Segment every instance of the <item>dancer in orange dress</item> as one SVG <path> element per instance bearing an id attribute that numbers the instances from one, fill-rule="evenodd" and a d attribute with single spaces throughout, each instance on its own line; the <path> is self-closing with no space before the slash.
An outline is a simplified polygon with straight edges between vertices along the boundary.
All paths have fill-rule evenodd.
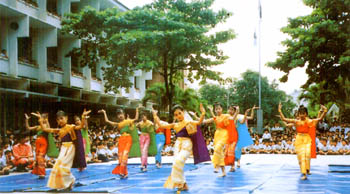
<path id="1" fill-rule="evenodd" d="M 312 129 L 317 123 L 319 121 L 323 119 L 327 112 L 327 108 L 325 106 L 321 105 L 321 109 L 322 113 L 319 118 L 313 119 L 308 118 L 308 111 L 306 107 L 302 106 L 299 107 L 298 112 L 298 119 L 291 119 L 285 118 L 282 112 L 282 106 L 280 102 L 278 109 L 281 119 L 287 123 L 293 123 L 296 127 L 297 134 L 295 142 L 295 146 L 296 152 L 298 159 L 300 168 L 302 175 L 301 179 L 306 181 L 307 177 L 307 174 L 310 174 L 310 166 L 311 152 L 311 148 L 312 140 L 309 133 L 313 130 Z"/>
<path id="2" fill-rule="evenodd" d="M 33 130 L 37 131 L 37 137 L 35 141 L 35 157 L 36 155 L 34 166 L 31 174 L 35 174 L 39 176 L 39 179 L 44 179 L 46 174 L 45 169 L 46 164 L 45 157 L 47 151 L 48 145 L 47 137 L 47 133 L 44 132 L 40 126 L 40 125 L 30 127 L 28 121 L 30 118 L 26 113 L 25 116 L 25 121 L 26 129 L 29 130 Z M 49 128 L 50 128 L 50 126 L 48 120 L 48 114 L 43 112 L 42 116 L 44 124 L 45 125 Z"/>

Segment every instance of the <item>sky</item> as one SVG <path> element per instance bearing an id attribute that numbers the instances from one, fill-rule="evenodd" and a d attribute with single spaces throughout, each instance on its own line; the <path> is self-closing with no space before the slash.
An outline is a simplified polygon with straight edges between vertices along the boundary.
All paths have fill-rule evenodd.
<path id="1" fill-rule="evenodd" d="M 212 69 L 223 73 L 223 77 L 233 77 L 239 79 L 241 74 L 248 70 L 259 71 L 258 48 L 257 44 L 254 44 L 254 31 L 258 35 L 259 14 L 258 7 L 258 0 L 216 0 L 212 7 L 215 10 L 226 9 L 234 14 L 224 23 L 217 26 L 213 31 L 218 31 L 230 29 L 234 30 L 236 34 L 236 38 L 219 46 L 229 58 L 224 64 L 215 67 Z M 284 75 L 284 73 L 266 66 L 266 62 L 272 62 L 276 60 L 278 51 L 284 51 L 285 49 L 280 43 L 289 36 L 279 30 L 288 24 L 288 18 L 293 18 L 299 16 L 307 15 L 311 13 L 312 9 L 304 5 L 302 0 L 261 0 L 262 13 L 261 30 L 261 75 L 268 77 L 269 81 L 277 80 Z M 307 79 L 307 75 L 304 68 L 298 68 L 290 71 L 288 82 L 279 84 L 279 89 L 284 90 L 287 94 L 291 94 L 295 90 L 299 90 L 301 85 L 305 83 Z M 131 9 L 137 6 L 141 6 L 152 2 L 154 0 L 118 0 Z M 197 88 L 198 84 L 194 83 L 191 87 Z"/>

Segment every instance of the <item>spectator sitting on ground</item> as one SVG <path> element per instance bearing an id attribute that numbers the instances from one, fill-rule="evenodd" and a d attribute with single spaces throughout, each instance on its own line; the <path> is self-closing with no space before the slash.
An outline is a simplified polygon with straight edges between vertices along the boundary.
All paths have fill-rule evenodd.
<path id="1" fill-rule="evenodd" d="M 13 148 L 13 154 L 14 158 L 12 162 L 17 167 L 17 171 L 22 172 L 27 172 L 30 168 L 31 170 L 34 161 L 33 158 L 33 154 L 31 145 L 27 143 L 29 140 L 26 133 L 25 132 L 20 135 L 20 139 L 18 144 L 16 144 Z"/>
<path id="2" fill-rule="evenodd" d="M 96 148 L 92 148 L 91 151 L 91 152 L 88 157 L 87 163 L 101 163 L 102 161 L 98 159 L 98 157 L 96 153 Z"/>
<path id="3" fill-rule="evenodd" d="M 108 159 L 108 153 L 104 143 L 100 142 L 98 145 L 97 149 L 97 153 L 98 159 L 102 161 L 102 162 L 106 162 L 110 161 Z"/>
<path id="4" fill-rule="evenodd" d="M 1 157 L 0 160 L 0 175 L 8 175 L 10 171 L 10 167 L 9 169 L 6 164 L 6 159 L 5 157 Z M 3 156 L 3 149 L 0 149 L 0 156 Z"/>
<path id="5" fill-rule="evenodd" d="M 251 153 L 255 154 L 259 154 L 260 153 L 259 150 L 259 140 L 255 140 L 254 144 L 253 144 L 251 149 L 250 152 Z"/>
<path id="6" fill-rule="evenodd" d="M 329 146 L 328 147 L 328 155 L 334 155 L 338 154 L 337 140 L 336 142 L 336 140 L 332 140 Z"/>
<path id="7" fill-rule="evenodd" d="M 114 149 L 114 145 L 112 143 L 108 143 L 107 146 L 108 146 L 107 155 L 109 160 L 113 160 L 117 159 L 118 154 L 118 150 L 116 150 Z"/>
<path id="8" fill-rule="evenodd" d="M 326 139 L 321 139 L 319 144 L 317 146 L 318 150 L 318 154 L 323 155 L 327 155 L 328 151 L 328 148 Z"/>
<path id="9" fill-rule="evenodd" d="M 264 130 L 263 138 L 262 136 L 263 141 L 266 140 L 264 141 L 268 140 L 271 140 L 271 135 L 267 129 Z"/>
<path id="10" fill-rule="evenodd" d="M 288 154 L 294 154 L 295 152 L 295 150 L 294 145 L 293 145 L 291 140 L 288 140 L 287 142 L 287 146 L 285 148 L 285 153 Z"/>
<path id="11" fill-rule="evenodd" d="M 345 155 L 347 155 L 349 152 L 349 146 L 346 140 L 344 140 L 343 139 L 342 144 L 339 148 L 339 150 L 338 150 L 340 154 Z"/>

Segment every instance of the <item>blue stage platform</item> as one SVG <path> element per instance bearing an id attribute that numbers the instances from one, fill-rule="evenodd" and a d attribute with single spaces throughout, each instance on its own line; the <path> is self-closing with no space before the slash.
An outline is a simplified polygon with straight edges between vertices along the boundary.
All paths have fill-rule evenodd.
<path id="1" fill-rule="evenodd" d="M 225 193 L 313 193 L 350 193 L 350 166 L 346 165 L 312 165 L 312 175 L 305 181 L 300 180 L 300 175 L 299 168 L 297 163 L 287 163 L 273 164 L 255 163 L 244 163 L 236 172 L 228 172 L 226 177 L 220 179 L 217 174 L 213 172 L 213 168 L 211 164 L 202 164 L 198 165 L 188 164 L 185 165 L 185 174 L 190 190 L 181 192 L 184 193 L 218 194 Z M 145 173 L 141 172 L 138 164 L 129 165 L 129 179 L 122 180 L 117 176 L 110 173 L 116 164 L 101 164 L 97 165 L 88 165 L 87 169 L 82 172 L 78 172 L 76 168 L 71 170 L 76 178 L 76 185 L 71 192 L 76 193 L 140 193 L 144 194 L 149 193 L 174 193 L 175 190 L 164 189 L 163 185 L 171 171 L 171 165 L 163 165 L 162 169 L 157 169 L 154 165 L 150 165 Z M 45 179 L 40 180 L 34 175 L 28 173 L 0 177 L 0 192 L 51 192 L 51 189 L 46 187 L 48 176 L 51 170 L 47 170 L 47 175 Z M 226 170 L 230 170 L 227 166 Z"/>

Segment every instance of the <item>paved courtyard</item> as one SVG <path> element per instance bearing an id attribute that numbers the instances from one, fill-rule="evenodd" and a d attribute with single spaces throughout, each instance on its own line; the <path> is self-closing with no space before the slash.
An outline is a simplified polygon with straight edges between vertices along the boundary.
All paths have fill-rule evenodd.
<path id="1" fill-rule="evenodd" d="M 241 167 L 234 172 L 228 172 L 228 176 L 219 179 L 218 174 L 214 173 L 212 165 L 208 163 L 197 165 L 191 164 L 191 159 L 185 167 L 185 174 L 190 190 L 182 193 L 213 193 L 217 194 L 226 193 L 332 193 L 350 193 L 350 156 L 320 156 L 312 161 L 311 175 L 307 181 L 301 181 L 297 160 L 295 155 L 243 155 Z M 144 194 L 149 193 L 175 193 L 175 190 L 164 189 L 163 185 L 171 170 L 171 157 L 164 158 L 165 163 L 161 169 L 157 169 L 154 164 L 154 158 L 150 156 L 149 163 L 148 172 L 144 173 L 139 170 L 140 158 L 134 158 L 129 160 L 129 178 L 125 180 L 120 180 L 118 176 L 111 174 L 112 169 L 116 166 L 116 162 L 88 165 L 87 170 L 78 173 L 77 169 L 71 169 L 77 180 L 76 185 L 70 193 L 140 193 Z M 45 192 L 52 193 L 51 189 L 46 187 L 48 176 L 44 180 L 40 180 L 35 176 L 29 173 L 23 173 L 7 176 L 0 176 L 0 192 L 9 192 L 20 193 L 24 192 L 37 193 Z M 50 174 L 50 168 L 46 172 Z M 230 170 L 227 166 L 226 170 Z"/>

